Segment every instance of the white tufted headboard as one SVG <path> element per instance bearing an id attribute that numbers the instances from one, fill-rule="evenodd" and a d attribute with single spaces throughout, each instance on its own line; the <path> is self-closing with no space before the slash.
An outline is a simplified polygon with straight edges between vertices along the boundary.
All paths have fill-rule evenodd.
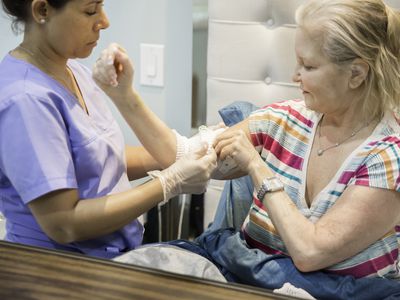
<path id="1" fill-rule="evenodd" d="M 296 62 L 294 50 L 294 37 L 295 27 L 294 15 L 296 8 L 304 1 L 296 0 L 208 0 L 209 14 L 207 74 L 207 124 L 211 125 L 222 121 L 217 111 L 227 105 L 239 100 L 251 102 L 259 107 L 281 100 L 298 98 L 301 96 L 299 87 L 291 81 Z M 224 182 L 212 180 L 205 195 L 204 220 L 205 227 L 212 222 Z"/>
<path id="2" fill-rule="evenodd" d="M 293 83 L 291 78 L 295 65 L 294 42 L 294 32 L 295 26 L 294 16 L 296 8 L 305 1 L 301 0 L 209 0 L 209 24 L 207 70 L 207 124 L 214 124 L 220 121 L 218 109 L 237 100 L 243 100 L 252 102 L 258 106 L 263 106 L 276 101 L 300 97 L 300 92 Z M 388 0 L 384 2 L 395 8 L 400 8 L 400 0 Z"/>
<path id="3" fill-rule="evenodd" d="M 207 73 L 207 124 L 211 125 L 222 121 L 218 113 L 219 109 L 237 100 L 249 101 L 258 106 L 264 106 L 273 102 L 301 97 L 300 90 L 291 80 L 296 62 L 294 48 L 295 10 L 305 0 L 208 0 L 209 14 Z M 224 182 L 212 180 L 205 195 L 205 214 L 204 225 L 206 226 L 212 221 L 216 207 Z M 395 8 L 400 8 L 400 0 L 386 0 L 385 2 Z"/>
<path id="4" fill-rule="evenodd" d="M 259 107 L 276 101 L 301 97 L 297 86 L 290 80 L 296 63 L 294 51 L 294 34 L 295 28 L 294 14 L 297 7 L 304 1 L 296 0 L 209 0 L 209 31 L 207 69 L 207 124 L 214 124 L 219 121 L 218 109 L 237 100 L 243 100 L 252 102 Z"/>

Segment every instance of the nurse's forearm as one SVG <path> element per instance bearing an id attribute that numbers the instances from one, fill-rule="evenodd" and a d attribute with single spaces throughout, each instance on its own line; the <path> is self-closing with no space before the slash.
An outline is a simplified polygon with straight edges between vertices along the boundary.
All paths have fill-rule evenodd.
<path id="1" fill-rule="evenodd" d="M 77 200 L 78 197 L 77 190 L 63 190 L 54 192 L 44 196 L 31 202 L 29 206 L 36 219 L 46 234 L 54 240 L 62 244 L 91 239 L 111 233 L 123 227 L 159 203 L 163 198 L 163 191 L 159 180 L 156 179 L 128 191 L 116 194 L 93 199 Z"/>
<path id="2" fill-rule="evenodd" d="M 128 224 L 158 204 L 163 197 L 163 192 L 159 180 L 153 180 L 149 182 L 128 191 L 91 200 L 84 200 L 79 202 L 75 209 L 74 220 L 75 226 L 72 231 L 76 233 L 73 237 L 74 240 L 85 240 L 89 238 L 99 236 L 113 232 Z"/>
<path id="3" fill-rule="evenodd" d="M 116 103 L 120 103 L 118 109 L 128 124 L 135 133 L 140 141 L 146 149 L 160 164 L 164 168 L 175 162 L 176 152 L 176 139 L 175 135 L 170 128 L 153 113 L 145 104 L 139 95 L 132 88 L 125 97 L 129 101 L 113 101 Z"/>
<path id="4" fill-rule="evenodd" d="M 147 176 L 147 172 L 153 170 L 159 170 L 161 167 L 159 163 L 141 146 L 126 146 L 125 151 L 127 167 L 127 174 L 130 181 L 142 178 Z"/>

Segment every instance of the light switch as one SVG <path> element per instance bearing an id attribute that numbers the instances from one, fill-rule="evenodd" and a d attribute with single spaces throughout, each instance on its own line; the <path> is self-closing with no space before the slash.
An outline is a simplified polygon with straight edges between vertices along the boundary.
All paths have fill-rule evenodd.
<path id="1" fill-rule="evenodd" d="M 140 81 L 141 85 L 155 86 L 162 87 L 164 86 L 164 45 L 150 44 L 140 44 L 140 54 L 141 68 Z"/>

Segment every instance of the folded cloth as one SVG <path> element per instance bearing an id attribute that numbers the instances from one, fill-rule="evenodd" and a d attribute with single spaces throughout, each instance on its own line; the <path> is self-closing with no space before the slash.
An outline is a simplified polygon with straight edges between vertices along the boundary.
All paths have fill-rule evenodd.
<path id="1" fill-rule="evenodd" d="M 222 282 L 227 282 L 227 281 L 215 265 L 203 256 L 176 246 L 165 244 L 148 244 L 135 249 L 115 258 L 114 261 L 131 264 L 142 266 L 178 274 L 182 275 L 186 275 Z"/>

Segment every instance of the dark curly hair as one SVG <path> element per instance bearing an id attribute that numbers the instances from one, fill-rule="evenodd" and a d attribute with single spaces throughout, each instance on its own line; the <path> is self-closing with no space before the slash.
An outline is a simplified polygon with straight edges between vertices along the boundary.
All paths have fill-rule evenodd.
<path id="1" fill-rule="evenodd" d="M 23 25 L 31 18 L 30 11 L 30 7 L 33 0 L 2 0 L 2 5 L 3 9 L 12 19 L 12 28 L 15 33 L 21 32 L 19 25 Z M 57 9 L 63 8 L 67 3 L 72 0 L 47 0 L 48 3 L 53 7 Z"/>

